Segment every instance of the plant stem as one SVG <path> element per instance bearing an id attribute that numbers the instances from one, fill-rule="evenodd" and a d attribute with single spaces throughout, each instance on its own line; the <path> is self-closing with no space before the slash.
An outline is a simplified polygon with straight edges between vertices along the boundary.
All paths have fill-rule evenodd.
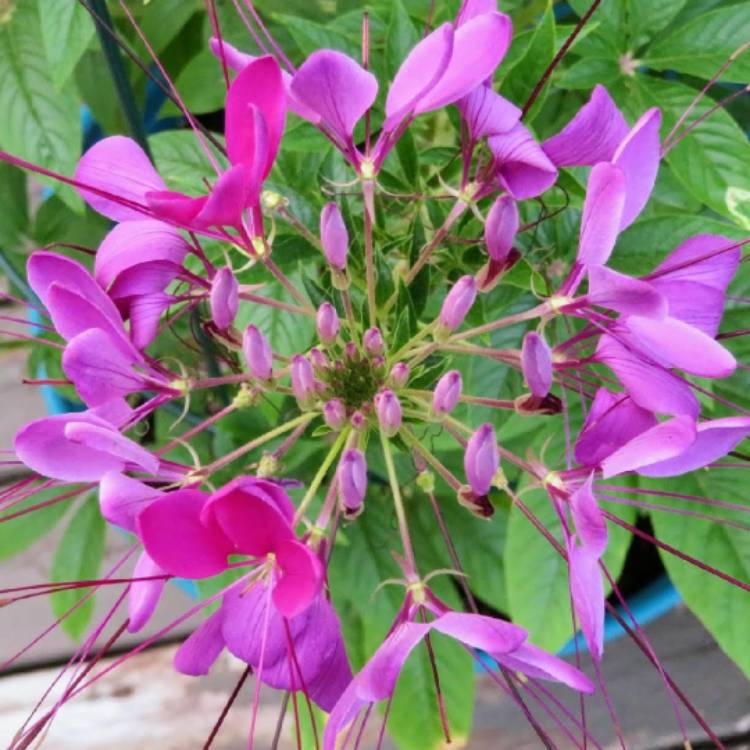
<path id="1" fill-rule="evenodd" d="M 380 430 L 381 443 L 384 455 L 389 480 L 391 487 L 396 514 L 404 553 L 406 561 L 409 567 L 409 571 L 416 573 L 416 562 L 408 530 L 408 525 L 401 495 L 400 488 L 393 461 L 390 443 L 386 435 Z"/>
<path id="2" fill-rule="evenodd" d="M 363 192 L 365 200 L 364 219 L 364 236 L 365 254 L 367 295 L 370 326 L 374 326 L 377 324 L 376 285 L 374 262 L 373 233 L 373 220 L 368 203 L 367 191 L 372 189 L 372 183 L 368 185 L 363 182 Z"/>

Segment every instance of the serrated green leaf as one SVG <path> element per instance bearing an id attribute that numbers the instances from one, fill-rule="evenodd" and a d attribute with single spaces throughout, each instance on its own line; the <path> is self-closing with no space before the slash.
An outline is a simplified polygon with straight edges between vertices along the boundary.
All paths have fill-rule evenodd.
<path id="1" fill-rule="evenodd" d="M 80 3 L 67 0 L 39 0 L 41 29 L 49 71 L 55 86 L 59 87 L 67 81 L 95 34 L 94 24 L 86 8 Z"/>
<path id="2" fill-rule="evenodd" d="M 648 49 L 643 63 L 659 70 L 671 69 L 707 79 L 711 78 L 733 53 L 750 40 L 750 13 L 745 3 L 715 10 L 697 17 L 664 38 L 660 39 Z M 722 80 L 746 83 L 750 78 L 750 55 L 747 50 L 721 74 Z"/>
<path id="3" fill-rule="evenodd" d="M 71 581 L 96 579 L 103 558 L 106 527 L 95 496 L 91 495 L 84 499 L 69 522 L 53 558 L 51 573 L 51 581 Z M 92 595 L 61 622 L 62 629 L 76 640 L 82 636 L 88 626 L 94 611 L 94 598 Z M 90 590 L 85 588 L 67 590 L 53 594 L 50 598 L 54 616 L 60 617 L 80 600 Z"/>
<path id="4" fill-rule="evenodd" d="M 79 155 L 81 134 L 78 99 L 69 83 L 58 90 L 52 82 L 46 60 L 40 52 L 44 45 L 36 1 L 28 1 L 17 5 L 9 23 L 0 28 L 0 145 L 5 151 L 67 176 L 73 173 Z M 61 198 L 76 212 L 82 212 L 83 202 L 71 187 L 60 185 L 50 178 L 39 178 L 46 183 L 56 188 Z"/>

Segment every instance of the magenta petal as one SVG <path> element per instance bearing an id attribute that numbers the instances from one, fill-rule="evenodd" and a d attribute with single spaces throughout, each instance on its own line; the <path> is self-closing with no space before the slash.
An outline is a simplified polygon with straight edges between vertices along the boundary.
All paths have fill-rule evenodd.
<path id="1" fill-rule="evenodd" d="M 575 444 L 575 456 L 578 463 L 587 466 L 597 467 L 601 461 L 635 436 L 654 426 L 657 422 L 655 416 L 649 411 L 640 407 L 627 394 L 614 394 L 601 387 L 596 393 L 593 403 Z"/>
<path id="2" fill-rule="evenodd" d="M 588 181 L 586 196 L 584 200 L 577 260 L 584 265 L 604 265 L 610 257 L 620 230 L 622 212 L 626 198 L 626 183 L 624 174 L 619 168 L 603 161 L 592 168 Z"/>
<path id="3" fill-rule="evenodd" d="M 627 318 L 626 325 L 638 347 L 642 349 L 657 361 L 664 361 L 674 367 L 699 376 L 713 378 L 727 377 L 733 373 L 737 364 L 732 354 L 714 339 L 697 329 L 680 320 L 668 317 L 658 321 L 634 315 Z"/>
<path id="4" fill-rule="evenodd" d="M 182 674 L 193 676 L 202 676 L 207 674 L 221 653 L 225 645 L 222 633 L 222 627 L 224 612 L 220 609 L 208 617 L 181 645 L 175 654 L 173 662 L 175 670 Z"/>
<path id="5" fill-rule="evenodd" d="M 497 11 L 497 0 L 463 0 L 456 18 L 456 26 L 460 26 L 477 16 Z"/>
<path id="6" fill-rule="evenodd" d="M 605 601 L 604 588 L 597 555 L 587 548 L 568 545 L 568 552 L 570 585 L 573 607 L 581 630 L 593 659 L 599 663 L 603 652 L 603 636 Z"/>
<path id="7" fill-rule="evenodd" d="M 147 192 L 165 190 L 166 186 L 146 154 L 136 142 L 124 136 L 112 136 L 99 141 L 82 156 L 78 164 L 75 174 L 76 181 L 112 195 L 112 199 L 81 188 L 77 189 L 85 201 L 97 212 L 116 221 L 143 219 L 148 214 L 145 198 Z M 143 212 L 115 200 L 115 196 L 122 198 L 128 203 L 134 203 L 145 207 Z"/>
<path id="8" fill-rule="evenodd" d="M 603 478 L 607 478 L 630 471 L 637 471 L 658 462 L 662 462 L 680 455 L 692 445 L 696 438 L 696 424 L 691 416 L 681 415 L 660 423 L 638 435 L 602 461 L 601 465 Z"/>
<path id="9" fill-rule="evenodd" d="M 282 511 L 274 497 L 265 490 L 265 483 L 249 481 L 243 477 L 238 477 L 213 494 L 206 506 L 203 517 L 206 524 L 219 527 L 233 543 L 238 551 L 246 554 L 260 557 L 276 551 L 283 543 L 295 539 L 288 516 Z M 277 493 L 284 492 L 278 487 Z"/>
<path id="10" fill-rule="evenodd" d="M 157 260 L 134 265 L 121 272 L 109 290 L 109 296 L 127 310 L 129 298 L 160 293 L 183 271 L 182 266 L 168 261 Z"/>
<path id="11" fill-rule="evenodd" d="M 232 271 L 224 266 L 217 271 L 212 281 L 210 293 L 210 304 L 212 319 L 218 329 L 225 330 L 231 326 L 237 314 L 239 301 L 239 285 Z"/>
<path id="12" fill-rule="evenodd" d="M 318 50 L 309 56 L 294 75 L 291 86 L 291 92 L 303 105 L 318 113 L 324 123 L 345 143 L 350 143 L 355 124 L 374 103 L 378 88 L 377 79 L 352 59 L 343 53 L 331 50 Z"/>
<path id="13" fill-rule="evenodd" d="M 527 637 L 526 631 L 522 628 L 509 622 L 483 615 L 455 612 L 448 612 L 430 623 L 433 629 L 451 637 L 469 647 L 482 650 L 492 654 L 496 653 L 501 654 L 511 652 L 525 642 Z"/>
<path id="14" fill-rule="evenodd" d="M 543 143 L 542 148 L 557 166 L 592 166 L 598 162 L 611 161 L 619 144 L 628 135 L 628 124 L 605 88 L 597 83 L 589 100 L 560 132 Z"/>
<path id="15" fill-rule="evenodd" d="M 570 502 L 571 511 L 576 531 L 582 545 L 590 550 L 596 556 L 601 557 L 607 546 L 608 536 L 606 521 L 593 492 L 593 471 L 584 483 L 571 495 Z"/>
<path id="16" fill-rule="evenodd" d="M 158 565 L 172 575 L 190 578 L 203 578 L 218 574 L 227 568 L 227 556 L 234 551 L 231 543 L 219 530 L 204 525 L 200 520 L 201 512 L 209 497 L 206 493 L 192 489 L 180 489 L 168 493 L 153 502 L 140 512 L 137 519 L 138 532 L 145 549 Z"/>
<path id="17" fill-rule="evenodd" d="M 519 123 L 510 130 L 502 134 L 492 135 L 488 138 L 488 145 L 495 159 L 498 175 L 503 184 L 516 199 L 522 200 L 538 196 L 554 184 L 557 178 L 557 170 L 529 131 L 523 124 Z"/>
<path id="18" fill-rule="evenodd" d="M 272 592 L 273 604 L 282 615 L 288 618 L 292 618 L 304 611 L 321 590 L 323 579 L 323 568 L 317 555 L 305 545 L 295 540 L 288 540 L 281 543 L 276 550 L 276 559 L 282 573 Z"/>
<path id="19" fill-rule="evenodd" d="M 131 300 L 129 305 L 130 333 L 133 343 L 141 351 L 156 338 L 162 313 L 172 304 L 173 300 L 171 296 L 160 293 L 142 295 Z"/>
<path id="20" fill-rule="evenodd" d="M 509 16 L 494 11 L 474 17 L 456 29 L 453 38 L 453 51 L 444 74 L 415 103 L 415 113 L 419 114 L 437 109 L 460 99 L 492 75 L 504 56 L 510 44 L 512 32 L 512 23 Z"/>
<path id="21" fill-rule="evenodd" d="M 673 281 L 696 282 L 724 292 L 737 271 L 741 256 L 741 248 L 738 242 L 722 235 L 700 234 L 687 239 L 671 252 L 654 270 L 647 279 L 655 282 L 665 280 Z"/>
<path id="22" fill-rule="evenodd" d="M 542 679 L 558 682 L 566 685 L 577 691 L 591 694 L 595 692 L 595 686 L 586 675 L 562 659 L 546 652 L 531 643 L 526 642 L 514 650 L 506 654 L 491 654 L 499 663 L 514 672 L 519 672 L 535 679 Z"/>
<path id="23" fill-rule="evenodd" d="M 166 190 L 150 191 L 145 195 L 146 202 L 153 213 L 161 219 L 186 227 L 192 226 L 197 215 L 205 205 L 207 201 L 207 196 L 193 197 L 184 194 Z"/>
<path id="24" fill-rule="evenodd" d="M 483 137 L 506 132 L 516 126 L 520 120 L 521 112 L 520 108 L 505 99 L 487 86 L 480 84 L 473 89 L 464 97 L 456 103 L 468 127 L 472 139 L 477 140 Z"/>
<path id="25" fill-rule="evenodd" d="M 521 354 L 521 365 L 524 378 L 531 392 L 535 396 L 542 398 L 548 394 L 552 383 L 552 357 L 550 348 L 542 336 L 535 331 L 531 331 L 524 336 Z"/>
<path id="26" fill-rule="evenodd" d="M 606 364 L 613 370 L 637 405 L 646 410 L 661 414 L 686 414 L 696 417 L 699 411 L 699 404 L 689 385 L 659 365 L 646 361 L 635 352 L 629 350 L 609 335 L 603 335 L 600 339 L 596 352 L 596 359 Z"/>
<path id="27" fill-rule="evenodd" d="M 111 335 L 99 328 L 91 328 L 72 338 L 63 353 L 62 366 L 65 373 L 73 382 L 79 395 L 88 406 L 98 406 L 116 397 L 120 397 L 142 390 L 146 385 L 145 380 L 134 371 L 133 367 L 139 360 L 137 354 L 125 355 L 122 350 L 122 346 L 113 340 Z"/>
<path id="28" fill-rule="evenodd" d="M 156 608 L 166 582 L 165 578 L 151 580 L 135 581 L 131 583 L 128 595 L 128 632 L 139 632 L 147 623 Z M 145 550 L 140 555 L 133 572 L 133 578 L 147 578 L 153 576 L 162 575 L 166 573 L 152 560 Z"/>
<path id="29" fill-rule="evenodd" d="M 248 181 L 250 177 L 249 167 L 243 164 L 238 164 L 225 171 L 215 182 L 209 195 L 198 214 L 194 218 L 195 226 L 208 227 L 213 226 L 221 228 L 226 226 L 235 227 L 240 226 L 242 219 L 242 214 L 248 202 L 249 192 L 253 187 Z M 260 183 L 255 183 L 256 188 Z"/>
<path id="30" fill-rule="evenodd" d="M 454 31 L 452 24 L 444 23 L 419 42 L 410 52 L 399 68 L 389 89 L 385 106 L 386 119 L 384 126 L 386 130 L 391 130 L 400 122 L 402 118 L 413 110 L 417 101 L 439 81 L 446 69 L 453 53 Z"/>
<path id="31" fill-rule="evenodd" d="M 176 228 L 159 221 L 147 219 L 147 220 L 125 222 L 117 225 L 108 233 L 99 247 L 95 258 L 94 273 L 97 282 L 106 289 L 116 280 L 119 275 L 134 266 L 155 261 L 167 261 L 177 266 L 181 265 L 189 249 L 188 245 Z"/>
<path id="32" fill-rule="evenodd" d="M 701 331 L 712 339 L 718 334 L 726 300 L 724 292 L 706 285 L 696 282 L 663 280 L 656 277 L 650 284 L 667 300 L 670 317 L 681 321 Z"/>
<path id="33" fill-rule="evenodd" d="M 273 165 L 284 128 L 286 108 L 286 96 L 278 63 L 269 55 L 253 61 L 243 68 L 231 85 L 227 94 L 225 113 L 225 127 L 228 157 L 233 165 L 241 164 L 252 165 L 261 157 L 264 162 L 259 171 L 261 181 L 267 176 Z M 262 116 L 267 131 L 262 148 L 258 149 L 257 128 L 248 127 L 249 111 L 251 107 L 256 107 Z"/>
<path id="34" fill-rule="evenodd" d="M 695 441 L 685 450 L 676 457 L 639 468 L 638 473 L 646 476 L 655 477 L 677 476 L 706 466 L 726 455 L 750 434 L 750 417 L 728 417 L 709 421 L 698 424 Z"/>
<path id="35" fill-rule="evenodd" d="M 587 298 L 589 303 L 627 314 L 631 314 L 660 319 L 665 317 L 669 308 L 666 297 L 651 283 L 612 270 L 601 264 L 589 268 L 589 291 Z"/>
<path id="36" fill-rule="evenodd" d="M 128 531 L 135 532 L 136 528 L 136 519 L 139 512 L 154 500 L 163 494 L 161 491 L 116 471 L 111 471 L 101 477 L 99 488 L 99 500 L 101 513 L 108 522 Z"/>
<path id="37" fill-rule="evenodd" d="M 87 447 L 91 450 L 101 451 L 119 459 L 126 465 L 132 465 L 152 474 L 157 472 L 159 468 L 159 459 L 143 447 L 123 435 L 109 425 L 99 425 L 87 420 L 69 420 L 64 427 L 64 435 L 67 440 Z"/>
<path id="38" fill-rule="evenodd" d="M 515 201 L 512 196 L 505 194 L 496 199 L 489 211 L 486 218 L 484 236 L 488 254 L 495 262 L 504 263 L 510 254 L 520 224 L 518 209 Z"/>
<path id="39" fill-rule="evenodd" d="M 619 145 L 612 162 L 621 169 L 625 177 L 626 191 L 625 203 L 621 218 L 620 231 L 624 230 L 637 218 L 649 199 L 655 182 L 661 157 L 659 135 L 662 116 L 658 108 L 650 109 L 639 119 L 623 142 Z"/>
<path id="40" fill-rule="evenodd" d="M 28 467 L 44 476 L 71 482 L 82 482 L 97 481 L 109 471 L 122 471 L 126 464 L 121 458 L 101 450 L 97 450 L 83 444 L 73 442 L 66 438 L 65 432 L 67 424 L 87 422 L 111 430 L 111 426 L 103 420 L 87 412 L 79 412 L 48 417 L 31 421 L 17 432 L 14 441 L 14 446 L 17 457 Z"/>

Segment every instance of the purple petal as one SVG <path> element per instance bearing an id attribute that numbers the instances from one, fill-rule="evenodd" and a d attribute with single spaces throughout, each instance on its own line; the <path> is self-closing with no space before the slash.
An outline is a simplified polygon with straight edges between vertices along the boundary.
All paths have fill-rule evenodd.
<path id="1" fill-rule="evenodd" d="M 557 166 L 592 166 L 598 162 L 611 161 L 619 144 L 628 135 L 628 126 L 624 118 L 605 88 L 598 83 L 594 88 L 590 99 L 560 132 L 543 143 L 542 148 Z"/>
<path id="2" fill-rule="evenodd" d="M 645 113 L 633 127 L 629 134 L 618 147 L 612 162 L 621 169 L 625 177 L 626 189 L 625 204 L 622 213 L 620 228 L 621 232 L 636 219 L 649 199 L 655 182 L 661 157 L 660 148 L 659 131 L 661 123 L 661 113 L 656 107 Z"/>
<path id="3" fill-rule="evenodd" d="M 112 199 L 81 188 L 77 189 L 86 202 L 97 212 L 113 220 L 120 221 L 143 219 L 147 213 L 145 197 L 148 192 L 166 190 L 165 184 L 154 168 L 146 154 L 136 142 L 124 136 L 112 136 L 99 141 L 86 152 L 79 161 L 75 174 L 76 181 L 112 195 Z M 143 212 L 114 200 L 115 195 L 129 202 L 144 206 Z"/>
<path id="4" fill-rule="evenodd" d="M 435 85 L 429 88 L 416 102 L 414 112 L 418 114 L 434 110 L 456 101 L 466 95 L 474 88 L 492 75 L 504 56 L 510 44 L 512 32 L 512 23 L 509 16 L 495 12 L 476 16 L 456 29 L 453 38 L 453 51 L 446 69 Z"/>
<path id="5" fill-rule="evenodd" d="M 208 498 L 206 493 L 193 489 L 180 489 L 165 494 L 153 502 L 140 512 L 137 519 L 138 534 L 147 552 L 161 568 L 172 575 L 190 578 L 202 578 L 215 575 L 226 569 L 228 555 L 234 551 L 231 542 L 216 528 L 201 523 L 201 512 Z"/>
<path id="6" fill-rule="evenodd" d="M 131 583 L 128 595 L 128 632 L 138 632 L 147 624 L 157 605 L 166 583 L 165 578 L 151 580 L 135 581 Z M 145 551 L 140 555 L 133 572 L 133 578 L 146 578 L 152 576 L 161 575 L 165 573 L 151 558 Z"/>
<path id="7" fill-rule="evenodd" d="M 696 440 L 696 427 L 693 417 L 682 415 L 660 423 L 638 435 L 602 461 L 601 465 L 603 478 L 607 478 L 630 471 L 637 471 L 641 468 L 676 457 L 683 453 Z"/>
<path id="8" fill-rule="evenodd" d="M 460 26 L 477 16 L 497 11 L 497 0 L 463 0 L 456 18 L 456 27 Z"/>
<path id="9" fill-rule="evenodd" d="M 497 135 L 493 135 L 488 138 L 488 145 L 495 159 L 498 175 L 502 183 L 516 199 L 522 200 L 538 196 L 554 184 L 557 178 L 557 170 L 529 131 L 523 124 L 519 123 L 507 132 Z"/>
<path id="10" fill-rule="evenodd" d="M 597 662 L 601 661 L 603 650 L 603 635 L 605 600 L 604 589 L 597 555 L 587 548 L 568 545 L 568 551 L 570 584 L 573 607 L 580 627 L 592 657 Z"/>
<path id="11" fill-rule="evenodd" d="M 303 612 L 320 592 L 323 580 L 324 571 L 317 555 L 307 546 L 296 540 L 288 540 L 279 545 L 275 553 L 282 576 L 273 589 L 272 598 L 274 606 L 284 617 L 291 618 Z"/>
<path id="12" fill-rule="evenodd" d="M 589 291 L 587 298 L 590 303 L 626 314 L 630 314 L 659 319 L 664 318 L 668 311 L 669 307 L 666 297 L 651 283 L 612 270 L 602 265 L 596 265 L 589 268 Z"/>
<path id="13" fill-rule="evenodd" d="M 750 434 L 750 417 L 727 417 L 698 424 L 695 441 L 685 450 L 676 457 L 642 467 L 638 470 L 639 474 L 654 477 L 677 476 L 706 466 L 726 455 Z"/>
<path id="14" fill-rule="evenodd" d="M 576 531 L 583 546 L 591 550 L 594 555 L 600 558 L 607 546 L 608 536 L 606 521 L 600 509 L 596 498 L 593 492 L 593 471 L 584 483 L 571 495 L 570 502 L 571 511 Z"/>
<path id="15" fill-rule="evenodd" d="M 217 271 L 212 281 L 210 293 L 210 303 L 212 319 L 219 330 L 226 330 L 231 326 L 237 314 L 239 301 L 239 285 L 232 271 L 226 266 Z"/>
<path id="16" fill-rule="evenodd" d="M 486 495 L 490 490 L 494 476 L 499 466 L 499 456 L 494 428 L 491 423 L 485 423 L 476 430 L 468 441 L 464 457 L 464 467 L 467 480 L 473 492 L 480 496 Z"/>
<path id="17" fill-rule="evenodd" d="M 533 330 L 524 336 L 521 354 L 521 365 L 524 378 L 532 394 L 537 397 L 542 398 L 548 394 L 552 383 L 552 357 L 550 349 L 543 337 Z"/>
<path id="18" fill-rule="evenodd" d="M 519 226 L 519 214 L 515 200 L 509 195 L 505 194 L 496 199 L 488 213 L 485 224 L 484 236 L 488 254 L 495 262 L 504 263 L 511 251 Z"/>
<path id="19" fill-rule="evenodd" d="M 207 674 L 223 650 L 225 645 L 222 633 L 222 626 L 224 614 L 223 610 L 218 610 L 206 619 L 182 644 L 174 655 L 174 668 L 179 673 L 192 676 L 201 676 Z"/>
<path id="20" fill-rule="evenodd" d="M 436 85 L 445 72 L 453 54 L 454 36 L 454 28 L 450 23 L 444 23 L 419 42 L 410 52 L 399 68 L 389 89 L 385 105 L 386 120 L 383 127 L 387 130 L 391 130 L 409 113 L 413 110 L 418 100 Z"/>
<path id="21" fill-rule="evenodd" d="M 651 412 L 662 414 L 687 414 L 696 418 L 699 411 L 699 404 L 689 385 L 675 376 L 663 367 L 646 361 L 636 353 L 629 350 L 609 335 L 604 335 L 600 339 L 596 352 L 596 359 L 608 365 L 615 373 L 637 405 Z"/>
<path id="22" fill-rule="evenodd" d="M 251 168 L 244 164 L 238 164 L 225 171 L 214 184 L 207 200 L 194 220 L 195 226 L 206 227 L 238 227 L 242 221 L 242 214 L 246 206 L 256 204 L 260 187 L 259 172 L 251 172 Z M 256 129 L 248 125 L 245 129 L 249 131 Z M 249 116 L 248 123 L 257 121 Z"/>
<path id="23" fill-rule="evenodd" d="M 589 177 L 583 209 L 577 260 L 587 266 L 605 264 L 612 252 L 620 230 L 622 213 L 626 198 L 626 181 L 622 170 L 611 164 L 604 162 L 593 167 Z"/>
<path id="24" fill-rule="evenodd" d="M 654 426 L 657 422 L 655 416 L 649 411 L 640 407 L 627 394 L 613 394 L 604 387 L 597 390 L 590 410 L 575 444 L 575 456 L 578 463 L 587 466 L 595 467 L 605 458 L 637 435 Z"/>
<path id="25" fill-rule="evenodd" d="M 680 320 L 668 317 L 658 321 L 648 318 L 633 315 L 627 318 L 626 325 L 638 346 L 657 361 L 665 361 L 671 366 L 699 376 L 711 378 L 722 378 L 731 375 L 738 365 L 732 354 L 714 339 L 697 329 Z"/>
<path id="26" fill-rule="evenodd" d="M 595 686 L 587 676 L 564 660 L 546 652 L 531 643 L 526 642 L 514 650 L 506 654 L 491 654 L 498 662 L 507 668 L 515 672 L 520 672 L 532 678 L 548 680 L 558 682 L 566 685 L 577 691 L 591 694 L 595 692 Z"/>
<path id="27" fill-rule="evenodd" d="M 99 247 L 95 258 L 94 273 L 97 282 L 105 289 L 111 286 L 119 275 L 132 267 L 154 261 L 167 261 L 180 267 L 189 247 L 177 229 L 165 223 L 148 219 L 148 220 L 124 222 L 115 226 L 107 235 Z"/>
<path id="28" fill-rule="evenodd" d="M 116 471 L 105 473 L 101 478 L 99 488 L 99 498 L 100 508 L 103 516 L 108 522 L 128 531 L 135 532 L 136 528 L 136 518 L 139 512 L 154 500 L 162 495 L 161 491 Z"/>
<path id="29" fill-rule="evenodd" d="M 162 313 L 173 303 L 173 297 L 160 293 L 156 293 L 148 295 L 142 295 L 130 300 L 128 313 L 130 320 L 130 334 L 134 345 L 140 350 L 145 349 L 157 336 Z"/>
<path id="30" fill-rule="evenodd" d="M 160 294 L 183 270 L 182 266 L 168 261 L 160 261 L 156 260 L 135 265 L 121 272 L 109 290 L 109 296 L 124 308 L 126 312 L 132 298 L 147 295 Z"/>
<path id="31" fill-rule="evenodd" d="M 160 191 L 150 191 L 145 194 L 145 200 L 152 212 L 160 219 L 171 222 L 183 227 L 194 227 L 195 219 L 208 200 L 207 196 L 193 197 L 173 191 L 162 190 Z"/>
<path id="32" fill-rule="evenodd" d="M 647 278 L 653 282 L 665 280 L 674 281 L 696 282 L 724 292 L 737 271 L 741 256 L 741 246 L 734 240 L 722 235 L 700 234 L 685 240 L 666 257 Z"/>
<path id="33" fill-rule="evenodd" d="M 348 56 L 340 52 L 329 50 L 319 50 L 310 55 L 294 75 L 291 86 L 292 93 L 302 104 L 316 112 L 324 123 L 347 144 L 351 141 L 354 126 L 374 102 L 378 88 L 377 79 Z"/>
<path id="34" fill-rule="evenodd" d="M 487 86 L 480 84 L 473 89 L 464 97 L 456 103 L 468 127 L 472 139 L 477 140 L 486 136 L 507 132 L 518 124 L 521 114 L 521 109 L 504 98 Z"/>
<path id="35" fill-rule="evenodd" d="M 451 637 L 468 647 L 485 651 L 492 654 L 502 654 L 511 652 L 525 642 L 527 637 L 526 631 L 522 628 L 509 622 L 483 615 L 454 612 L 448 612 L 430 623 L 433 629 Z"/>
<path id="36" fill-rule="evenodd" d="M 711 338 L 715 338 L 718 332 L 726 300 L 724 292 L 700 283 L 685 281 L 673 281 L 657 278 L 649 282 L 667 301 L 670 317 L 681 321 L 701 331 Z"/>

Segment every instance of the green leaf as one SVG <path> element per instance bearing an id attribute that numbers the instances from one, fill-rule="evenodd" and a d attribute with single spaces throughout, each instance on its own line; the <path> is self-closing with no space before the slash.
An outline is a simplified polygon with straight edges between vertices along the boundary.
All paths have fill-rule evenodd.
<path id="1" fill-rule="evenodd" d="M 55 86 L 59 87 L 67 81 L 94 36 L 95 28 L 89 13 L 81 3 L 64 0 L 39 0 L 39 15 L 49 73 Z"/>
<path id="2" fill-rule="evenodd" d="M 215 173 L 192 131 L 182 130 L 180 131 L 167 131 L 156 134 L 148 138 L 157 170 L 171 188 L 195 194 L 202 194 L 207 191 L 203 179 L 215 179 Z M 223 163 L 220 157 L 219 164 Z"/>
<path id="3" fill-rule="evenodd" d="M 669 35 L 655 43 L 647 52 L 644 63 L 659 70 L 672 69 L 688 74 L 708 79 L 712 77 L 737 49 L 750 39 L 750 14 L 746 3 L 718 9 L 695 18 Z M 750 80 L 750 55 L 747 50 L 720 76 L 722 80 L 744 83 Z"/>
<path id="4" fill-rule="evenodd" d="M 408 54 L 419 40 L 419 36 L 404 5 L 402 0 L 392 0 L 386 47 L 386 56 L 390 77 L 392 78 Z"/>
<path id="5" fill-rule="evenodd" d="M 9 250 L 16 248 L 28 226 L 29 220 L 26 187 L 26 177 L 24 171 L 3 162 L 0 166 L 0 204 L 2 208 L 0 215 L 0 247 Z"/>
<path id="6" fill-rule="evenodd" d="M 345 35 L 316 22 L 288 15 L 276 14 L 276 19 L 282 23 L 305 57 L 322 48 L 328 48 L 341 51 L 358 60 L 359 48 L 357 40 L 353 35 Z"/>
<path id="7" fill-rule="evenodd" d="M 89 495 L 79 506 L 67 527 L 53 557 L 51 576 L 51 581 L 70 581 L 95 579 L 98 574 L 103 557 L 106 528 L 95 496 Z M 94 598 L 92 595 L 61 622 L 61 628 L 76 640 L 82 636 L 89 624 L 94 610 Z M 83 597 L 91 589 L 84 588 L 67 590 L 51 595 L 51 604 L 55 616 L 61 617 Z"/>
<path id="8" fill-rule="evenodd" d="M 637 48 L 670 24 L 670 23 L 686 4 L 687 0 L 629 0 L 628 16 L 627 18 L 633 47 Z"/>
<path id="9" fill-rule="evenodd" d="M 707 206 L 731 219 L 735 218 L 728 199 L 728 191 L 750 188 L 750 144 L 742 130 L 726 110 L 718 110 L 700 123 L 667 154 L 667 160 L 675 175 L 695 197 Z M 636 81 L 636 89 L 644 105 L 661 107 L 663 114 L 662 134 L 667 134 L 695 97 L 695 91 L 683 84 L 651 78 L 639 77 Z M 713 104 L 711 99 L 703 98 L 687 121 L 692 121 L 707 111 Z"/>
<path id="10" fill-rule="evenodd" d="M 64 175 L 72 175 L 79 155 L 81 137 L 78 99 L 69 83 L 58 90 L 52 82 L 48 64 L 41 52 L 44 46 L 36 2 L 24 2 L 17 5 L 9 23 L 0 27 L 0 144 L 4 150 Z M 78 212 L 82 210 L 82 201 L 71 187 L 60 185 L 50 178 L 39 178 L 57 189 L 59 194 L 67 204 Z"/>
<path id="11" fill-rule="evenodd" d="M 585 56 L 572 65 L 555 78 L 556 85 L 568 89 L 589 89 L 598 83 L 607 85 L 617 80 L 621 74 L 620 66 L 617 61 L 607 58 L 600 59 L 589 56 Z"/>
<path id="12" fill-rule="evenodd" d="M 721 648 L 731 657 L 742 671 L 750 678 L 750 651 L 747 647 L 747 623 L 750 618 L 750 598 L 747 592 L 664 551 L 659 550 L 670 577 L 686 603 L 716 639 Z M 654 511 L 651 516 L 657 536 L 668 544 L 746 583 L 750 583 L 750 535 L 744 530 L 676 513 L 665 513 Z M 707 496 L 736 503 L 742 502 L 746 496 L 746 484 L 736 471 L 712 469 L 669 480 L 669 491 L 702 497 Z M 697 510 L 714 518 L 747 523 L 747 515 L 744 511 L 697 504 L 689 501 L 673 501 L 660 498 L 660 502 L 693 511 Z"/>
<path id="13" fill-rule="evenodd" d="M 188 109 L 195 114 L 202 114 L 219 110 L 223 108 L 226 95 L 226 87 L 221 64 L 207 48 L 200 52 L 182 69 L 174 85 L 180 93 Z M 168 101 L 164 109 L 165 114 L 178 115 L 180 112 L 176 105 Z"/>
<path id="14" fill-rule="evenodd" d="M 48 533 L 58 522 L 70 506 L 70 501 L 60 501 L 9 520 L 0 522 L 0 560 L 11 558 Z M 36 491 L 33 496 L 9 509 L 3 516 L 7 516 L 56 497 L 64 493 L 58 488 Z"/>

